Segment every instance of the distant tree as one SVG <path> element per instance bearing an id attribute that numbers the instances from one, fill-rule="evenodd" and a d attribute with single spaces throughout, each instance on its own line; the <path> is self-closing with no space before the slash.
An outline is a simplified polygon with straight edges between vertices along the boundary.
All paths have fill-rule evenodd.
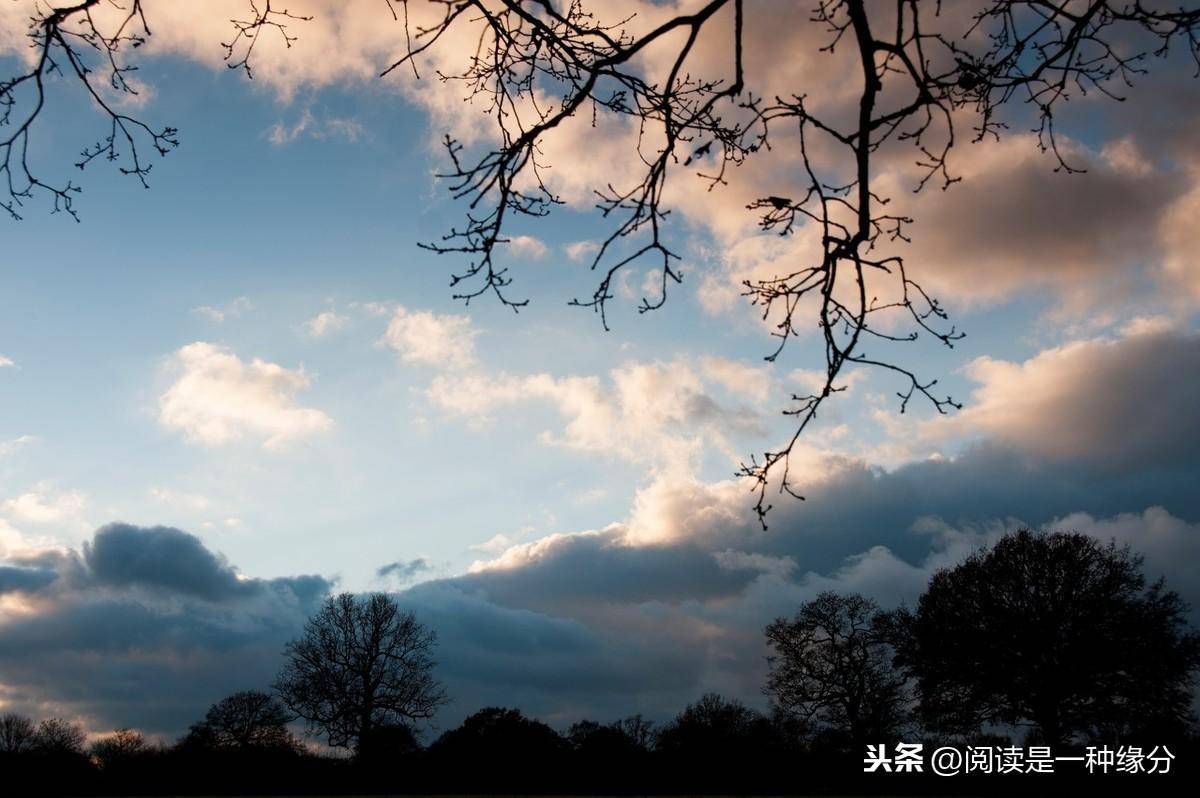
<path id="1" fill-rule="evenodd" d="M 37 727 L 33 742 L 33 748 L 40 753 L 51 755 L 83 755 L 87 734 L 81 725 L 59 718 L 50 718 L 42 721 Z"/>
<path id="2" fill-rule="evenodd" d="M 436 754 L 470 758 L 515 759 L 531 760 L 556 754 L 566 750 L 567 743 L 555 730 L 540 721 L 526 717 L 520 710 L 500 707 L 486 707 L 466 718 L 460 726 L 444 733 L 430 749 Z"/>
<path id="3" fill-rule="evenodd" d="M 308 622 L 301 637 L 287 644 L 285 651 L 286 662 L 274 686 L 285 705 L 313 729 L 325 735 L 330 745 L 358 749 L 377 727 L 393 724 L 407 725 L 431 718 L 446 701 L 443 688 L 433 675 L 436 634 L 417 621 L 412 613 L 403 611 L 393 598 L 382 592 L 360 597 L 346 592 L 328 600 Z"/>
<path id="4" fill-rule="evenodd" d="M 411 727 L 404 724 L 392 723 L 378 725 L 372 728 L 368 735 L 359 741 L 359 756 L 377 762 L 392 764 L 398 757 L 408 757 L 421 751 L 421 745 Z"/>
<path id="5" fill-rule="evenodd" d="M 192 726 L 185 742 L 199 747 L 219 749 L 295 750 L 300 746 L 286 725 L 294 718 L 275 696 L 259 691 L 240 691 L 225 698 L 210 706 L 204 719 Z"/>
<path id="6" fill-rule="evenodd" d="M 707 693 L 699 700 L 685 708 L 673 721 L 660 730 L 656 742 L 656 750 L 665 753 L 692 757 L 729 756 L 760 754 L 783 747 L 785 743 L 769 718 L 735 700 L 729 700 L 715 693 Z"/>
<path id="7" fill-rule="evenodd" d="M 1052 747 L 1079 738 L 1104 736 L 1105 743 L 1149 733 L 1159 742 L 1165 734 L 1182 731 L 1191 719 L 1192 681 L 1200 660 L 1200 639 L 1185 623 L 1187 608 L 1176 593 L 1165 588 L 1161 580 L 1147 586 L 1140 556 L 1078 533 L 1039 534 L 1024 530 L 1004 537 L 993 547 L 976 552 L 957 567 L 936 572 L 914 613 L 899 612 L 896 625 L 903 633 L 900 660 L 917 679 L 922 717 L 934 728 L 952 732 L 972 732 L 985 723 L 1035 726 L 1038 736 Z"/>
<path id="8" fill-rule="evenodd" d="M 636 714 L 615 721 L 612 726 L 618 729 L 638 747 L 645 750 L 649 750 L 653 748 L 657 734 L 657 730 L 653 722 L 645 719 L 641 714 Z"/>
<path id="9" fill-rule="evenodd" d="M 127 761 L 147 752 L 148 746 L 142 734 L 136 730 L 128 728 L 121 728 L 115 730 L 112 734 L 95 742 L 90 749 L 91 755 L 99 761 L 103 767 L 109 767 L 116 763 Z"/>
<path id="10" fill-rule="evenodd" d="M 647 752 L 652 738 L 649 734 L 643 734 L 643 728 L 639 723 L 629 724 L 630 718 L 608 724 L 601 724 L 595 721 L 583 720 L 574 724 L 569 728 L 566 737 L 574 749 L 585 756 L 604 761 L 611 762 L 616 759 Z"/>
<path id="11" fill-rule="evenodd" d="M 803 605 L 792 619 L 778 618 L 766 628 L 766 639 L 775 652 L 767 658 L 771 669 L 764 690 L 781 710 L 849 742 L 852 751 L 869 742 L 891 739 L 905 721 L 908 699 L 905 676 L 892 666 L 894 652 L 888 641 L 884 615 L 874 601 L 857 594 L 845 595 L 825 592 Z"/>
<path id="12" fill-rule="evenodd" d="M 25 716 L 15 713 L 6 713 L 0 717 L 0 753 L 13 754 L 25 752 L 34 746 L 36 729 L 32 720 Z"/>

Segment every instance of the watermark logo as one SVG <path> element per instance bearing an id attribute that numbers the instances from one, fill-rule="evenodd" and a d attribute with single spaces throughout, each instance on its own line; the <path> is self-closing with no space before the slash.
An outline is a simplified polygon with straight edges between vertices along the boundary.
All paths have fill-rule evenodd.
<path id="1" fill-rule="evenodd" d="M 1124 773 L 1129 774 L 1168 774 L 1175 756 L 1166 745 L 1156 746 L 1148 750 L 1135 746 L 1088 746 L 1082 756 L 1054 755 L 1048 746 L 991 746 L 939 747 L 926 754 L 924 744 L 899 742 L 890 747 L 886 744 L 867 744 L 863 769 L 865 773 L 920 773 L 931 772 L 939 776 L 950 776 L 974 774 L 1054 774 L 1059 763 L 1073 763 L 1065 768 L 1080 767 L 1092 774 Z"/>

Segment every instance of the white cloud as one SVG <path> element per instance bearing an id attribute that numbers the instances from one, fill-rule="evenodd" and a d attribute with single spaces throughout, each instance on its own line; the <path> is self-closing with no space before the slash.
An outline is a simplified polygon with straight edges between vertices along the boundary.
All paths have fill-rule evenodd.
<path id="1" fill-rule="evenodd" d="M 399 305 L 394 310 L 382 342 L 398 353 L 402 361 L 453 369 L 462 369 L 474 363 L 474 342 L 479 332 L 472 327 L 470 318 L 466 315 L 440 314 L 425 310 L 413 312 Z"/>
<path id="2" fill-rule="evenodd" d="M 294 395 L 311 384 L 311 378 L 301 369 L 292 370 L 257 358 L 247 364 L 227 348 L 204 342 L 196 342 L 180 348 L 171 358 L 171 365 L 180 375 L 160 399 L 160 421 L 164 426 L 183 432 L 189 441 L 210 446 L 236 441 L 247 435 L 263 438 L 266 448 L 278 448 L 295 439 L 330 430 L 334 422 L 322 411 L 297 405 Z"/>
<path id="3" fill-rule="evenodd" d="M 702 374 L 709 380 L 716 383 L 732 394 L 740 396 L 759 404 L 765 403 L 769 400 L 772 388 L 772 376 L 770 366 L 763 364 L 753 364 L 715 356 L 704 356 L 699 363 Z"/>
<path id="4" fill-rule="evenodd" d="M 594 376 L 556 377 L 545 373 L 521 376 L 469 374 L 437 376 L 425 392 L 430 401 L 445 412 L 487 424 L 505 405 L 541 401 L 551 401 L 565 421 L 560 431 L 544 430 L 539 437 L 545 443 L 588 453 L 603 454 L 665 470 L 691 471 L 706 445 L 712 445 L 736 459 L 739 455 L 729 443 L 729 435 L 760 433 L 760 416 L 755 409 L 725 405 L 707 387 L 700 370 L 683 359 L 670 362 L 628 362 L 611 370 L 606 381 Z"/>
<path id="5" fill-rule="evenodd" d="M 5 441 L 0 441 L 0 458 L 12 454 L 21 448 L 34 442 L 36 438 L 30 435 L 23 435 L 16 438 Z"/>
<path id="6" fill-rule="evenodd" d="M 162 487 L 152 487 L 149 492 L 150 496 L 157 501 L 174 508 L 187 510 L 202 511 L 209 509 L 212 505 L 211 499 L 200 494 L 184 492 Z"/>
<path id="7" fill-rule="evenodd" d="M 56 491 L 47 485 L 39 485 L 36 489 L 0 503 L 0 513 L 19 523 L 49 524 L 77 520 L 87 504 L 86 496 L 77 491 Z"/>
<path id="8" fill-rule="evenodd" d="M 209 306 L 200 306 L 192 309 L 192 313 L 215 323 L 222 323 L 227 320 L 239 317 L 254 308 L 254 304 L 246 297 L 239 297 L 219 307 Z"/>
<path id="9" fill-rule="evenodd" d="M 490 553 L 496 553 L 501 552 L 513 545 L 514 541 L 509 537 L 502 533 L 498 533 L 491 538 L 483 543 L 471 545 L 469 549 Z"/>
<path id="10" fill-rule="evenodd" d="M 571 260 L 578 262 L 596 254 L 599 250 L 600 244 L 593 240 L 581 240 L 564 245 L 564 251 Z"/>
<path id="11" fill-rule="evenodd" d="M 378 317 L 386 316 L 391 314 L 396 306 L 395 303 L 379 301 L 356 301 L 350 303 L 349 307 L 355 311 L 359 311 L 368 315 Z"/>
<path id="12" fill-rule="evenodd" d="M 281 121 L 276 123 L 265 135 L 274 146 L 283 146 L 292 143 L 303 135 L 319 141 L 333 138 L 341 138 L 351 143 L 357 142 L 364 132 L 363 126 L 354 119 L 334 116 L 315 116 L 310 109 L 305 109 L 297 120 L 289 125 Z"/>
<path id="13" fill-rule="evenodd" d="M 509 238 L 507 245 L 509 254 L 518 257 L 530 259 L 540 259 L 546 256 L 549 248 L 539 239 L 529 235 L 516 235 Z"/>
<path id="14" fill-rule="evenodd" d="M 309 335 L 314 338 L 320 338 L 344 328 L 349 322 L 349 318 L 339 314 L 332 310 L 328 310 L 318 314 L 304 323 Z"/>
<path id="15" fill-rule="evenodd" d="M 14 367 L 15 365 L 14 361 L 10 358 L 0 354 L 0 368 L 10 367 Z"/>

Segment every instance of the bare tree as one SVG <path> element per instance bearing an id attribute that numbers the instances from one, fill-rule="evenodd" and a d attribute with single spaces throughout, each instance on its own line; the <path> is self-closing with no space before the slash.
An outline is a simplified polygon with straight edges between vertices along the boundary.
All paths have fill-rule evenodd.
<path id="1" fill-rule="evenodd" d="M 35 726 L 30 718 L 16 713 L 7 713 L 0 717 L 0 753 L 13 754 L 29 750 L 33 745 L 35 738 Z"/>
<path id="2" fill-rule="evenodd" d="M 410 24 L 408 1 L 383 3 L 402 27 L 408 53 L 382 70 L 383 75 L 417 64 L 455 31 L 474 43 L 455 70 L 437 75 L 489 109 L 494 125 L 493 144 L 470 148 L 446 136 L 450 165 L 444 175 L 454 196 L 468 205 L 464 222 L 426 248 L 467 258 L 450 280 L 466 303 L 487 293 L 517 311 L 527 303 L 511 293 L 512 275 L 495 261 L 515 218 L 545 216 L 563 200 L 548 186 L 542 144 L 567 119 L 583 114 L 635 120 L 641 135 L 632 156 L 645 166 L 629 184 L 596 186 L 597 208 L 610 225 L 590 264 L 600 280 L 592 295 L 571 302 L 596 311 L 607 327 L 606 309 L 620 273 L 648 261 L 657 272 L 658 295 L 641 299 L 641 312 L 661 307 L 682 275 L 666 226 L 665 187 L 681 175 L 698 176 L 708 189 L 726 182 L 730 171 L 774 147 L 796 147 L 802 167 L 793 191 L 760 197 L 749 205 L 762 229 L 787 236 L 802 228 L 817 231 L 815 248 L 767 279 L 747 280 L 744 292 L 772 324 L 777 343 L 766 359 L 775 360 L 800 330 L 817 326 L 824 342 L 825 378 L 816 392 L 793 396 L 794 432 L 782 445 L 751 458 L 738 469 L 757 489 L 756 509 L 765 526 L 769 487 L 803 499 L 789 474 L 790 453 L 827 398 L 843 390 L 846 368 L 872 367 L 896 374 L 901 412 L 915 396 L 942 413 L 961 406 L 932 380 L 900 364 L 887 346 L 924 337 L 950 347 L 962 337 L 937 299 L 925 291 L 897 249 L 912 219 L 890 209 L 877 179 L 881 154 L 909 147 L 919 170 L 912 189 L 957 182 L 949 160 L 967 118 L 971 139 L 1000 135 L 1011 121 L 1030 116 L 1041 147 L 1057 156 L 1061 172 L 1078 171 L 1060 153 L 1055 111 L 1064 101 L 1092 90 L 1117 98 L 1152 56 L 1165 56 L 1179 42 L 1200 65 L 1200 8 L 1141 0 L 982 0 L 974 10 L 930 0 L 813 0 L 809 25 L 823 33 L 825 51 L 851 50 L 858 73 L 838 77 L 856 82 L 857 103 L 835 112 L 817 107 L 809 98 L 824 74 L 781 95 L 759 92 L 745 69 L 747 15 L 777 13 L 776 7 L 748 8 L 747 0 L 709 0 L 644 26 L 636 19 L 600 22 L 603 4 L 574 0 L 426 0 L 437 12 L 432 24 Z M 150 166 L 137 154 L 139 141 L 163 153 L 177 144 L 173 128 L 157 130 L 117 112 L 92 85 L 86 55 L 98 60 L 118 91 L 133 91 L 122 55 L 150 34 L 138 0 L 108 29 L 92 15 L 100 0 L 83 0 L 76 5 L 42 11 L 31 21 L 30 37 L 37 56 L 30 70 L 0 85 L 0 107 L 14 132 L 0 143 L 0 173 L 7 177 L 10 215 L 38 190 L 52 195 L 55 208 L 72 213 L 73 184 L 51 186 L 33 175 L 26 159 L 31 126 L 44 105 L 46 76 L 59 71 L 79 78 L 111 124 L 111 133 L 81 155 L 80 167 L 102 156 L 143 182 Z M 291 25 L 306 19 L 257 0 L 225 45 L 227 65 L 251 75 L 255 45 L 264 33 L 295 41 Z M 695 77 L 701 36 L 724 36 L 729 53 L 724 75 Z M 643 57 L 654 48 L 668 56 L 660 61 Z"/>
<path id="3" fill-rule="evenodd" d="M 82 755 L 86 739 L 86 732 L 81 725 L 62 718 L 48 718 L 39 723 L 34 736 L 32 748 L 42 754 L 61 755 Z"/>
<path id="4" fill-rule="evenodd" d="M 208 748 L 243 749 L 297 749 L 298 743 L 286 727 L 293 717 L 273 695 L 259 691 L 240 691 L 214 703 L 207 712 L 204 720 L 192 726 L 186 741 Z"/>
<path id="5" fill-rule="evenodd" d="M 286 663 L 275 685 L 283 702 L 313 729 L 324 734 L 330 745 L 359 749 L 378 727 L 394 724 L 410 725 L 431 718 L 447 700 L 441 686 L 433 675 L 436 635 L 416 620 L 412 613 L 403 611 L 392 597 L 382 592 L 359 597 L 347 592 L 328 599 L 320 610 L 309 620 L 301 637 L 286 645 Z"/>
<path id="6" fill-rule="evenodd" d="M 1175 40 L 1183 40 L 1200 66 L 1200 8 L 1164 8 L 1137 0 L 987 0 L 958 32 L 942 22 L 943 3 L 915 1 L 815 0 L 810 23 L 827 31 L 825 49 L 854 48 L 859 66 L 859 90 L 857 107 L 844 118 L 819 114 L 806 99 L 815 86 L 796 86 L 788 96 L 758 96 L 745 75 L 745 0 L 712 0 L 637 32 L 629 19 L 610 25 L 599 22 L 589 3 L 536 0 L 434 0 L 445 9 L 441 21 L 413 32 L 411 51 L 388 70 L 416 60 L 453 30 L 467 28 L 476 47 L 448 79 L 460 82 L 491 110 L 498 144 L 475 154 L 448 136 L 445 142 L 452 166 L 444 175 L 454 196 L 470 204 L 466 223 L 427 247 L 437 252 L 467 254 L 470 264 L 451 278 L 465 301 L 489 292 L 516 310 L 525 303 L 506 294 L 512 278 L 493 260 L 513 217 L 547 215 L 560 200 L 546 183 L 541 143 L 555 128 L 577 113 L 635 118 L 641 130 L 637 150 L 646 167 L 631 185 L 597 187 L 597 208 L 611 224 L 590 265 L 602 277 L 593 295 L 573 302 L 604 314 L 619 272 L 648 258 L 658 271 L 659 297 L 641 300 L 640 311 L 658 309 L 681 277 L 664 231 L 664 191 L 670 177 L 695 172 L 709 188 L 725 183 L 728 171 L 780 143 L 780 130 L 798 130 L 797 145 L 804 174 L 789 196 L 765 196 L 749 204 L 763 230 L 788 235 L 801 226 L 816 225 L 820 247 L 770 279 L 746 281 L 745 293 L 773 323 L 778 344 L 767 360 L 774 361 L 790 339 L 815 322 L 823 335 L 826 375 L 819 391 L 793 398 L 794 433 L 782 446 L 751 459 L 739 471 L 757 486 L 759 519 L 765 522 L 768 486 L 800 498 L 788 476 L 790 455 L 826 398 L 845 389 L 838 381 L 846 367 L 867 366 L 891 371 L 901 377 L 900 410 L 919 395 L 941 413 L 960 406 L 952 397 L 935 393 L 936 382 L 865 349 L 927 336 L 949 347 L 962 337 L 939 302 L 924 290 L 889 244 L 906 241 L 909 218 L 891 213 L 873 178 L 883 146 L 911 145 L 921 172 L 914 189 L 955 183 L 947 158 L 956 142 L 956 111 L 974 111 L 976 140 L 1002 133 L 1004 107 L 1013 101 L 1035 108 L 1040 146 L 1058 155 L 1053 110 L 1064 100 L 1093 88 L 1110 95 L 1141 71 L 1149 51 L 1164 57 Z M 689 70 L 702 32 L 727 32 L 729 62 L 725 76 L 697 78 Z M 656 46 L 669 50 L 663 72 L 651 74 L 641 56 Z M 908 319 L 908 332 L 877 322 L 899 315 Z M 1134 34 L 1150 41 L 1149 50 L 1128 48 Z"/>
<path id="7" fill-rule="evenodd" d="M 100 762 L 103 767 L 109 767 L 121 762 L 126 762 L 147 752 L 149 748 L 145 739 L 141 733 L 134 729 L 126 728 L 115 729 L 112 734 L 94 743 L 90 750 L 91 755 Z"/>
<path id="8" fill-rule="evenodd" d="M 849 739 L 852 750 L 860 750 L 864 743 L 891 738 L 901 727 L 907 711 L 907 693 L 904 676 L 892 666 L 893 652 L 886 636 L 885 618 L 874 601 L 861 596 L 826 592 L 801 607 L 793 619 L 778 618 L 766 628 L 766 638 L 775 651 L 769 658 L 770 670 L 765 691 L 780 709 Z"/>

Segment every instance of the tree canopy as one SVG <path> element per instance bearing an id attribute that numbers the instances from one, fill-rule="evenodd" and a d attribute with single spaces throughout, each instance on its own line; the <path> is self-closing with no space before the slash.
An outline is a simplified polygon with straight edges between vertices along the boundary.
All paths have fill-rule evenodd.
<path id="1" fill-rule="evenodd" d="M 329 599 L 307 623 L 301 636 L 286 646 L 284 666 L 275 685 L 276 691 L 289 709 L 326 737 L 329 745 L 356 748 L 377 728 L 393 724 L 410 724 L 429 719 L 446 700 L 443 689 L 433 674 L 436 634 L 417 621 L 412 613 L 403 611 L 392 596 L 382 593 L 363 595 L 344 593 Z"/>
<path id="2" fill-rule="evenodd" d="M 1026 530 L 1004 536 L 995 546 L 976 552 L 958 566 L 937 572 L 913 612 L 900 612 L 901 663 L 917 678 L 921 715 L 932 728 L 953 732 L 973 732 L 983 724 L 1031 725 L 1048 744 L 1056 747 L 1082 736 L 1113 742 L 1166 733 L 1178 734 L 1191 718 L 1192 683 L 1200 661 L 1200 637 L 1186 626 L 1186 605 L 1160 581 L 1147 584 L 1139 555 L 1078 533 L 1037 534 Z"/>
<path id="3" fill-rule="evenodd" d="M 779 618 L 766 628 L 766 637 L 774 652 L 768 657 L 770 670 L 764 690 L 781 709 L 823 729 L 848 737 L 852 751 L 860 751 L 865 743 L 891 739 L 901 730 L 907 711 L 908 695 L 905 676 L 892 666 L 893 655 L 884 614 L 873 600 L 860 596 L 825 592 L 800 607 L 793 619 Z"/>

